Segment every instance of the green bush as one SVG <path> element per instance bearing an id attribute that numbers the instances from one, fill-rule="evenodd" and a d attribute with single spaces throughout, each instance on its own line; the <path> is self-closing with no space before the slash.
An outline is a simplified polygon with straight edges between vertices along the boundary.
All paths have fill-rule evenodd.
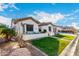
<path id="1" fill-rule="evenodd" d="M 14 36 L 16 36 L 16 33 L 14 29 L 10 28 L 9 28 L 5 25 L 4 24 L 0 24 L 0 35 L 5 35 L 5 37 L 8 41 L 9 40 Z"/>

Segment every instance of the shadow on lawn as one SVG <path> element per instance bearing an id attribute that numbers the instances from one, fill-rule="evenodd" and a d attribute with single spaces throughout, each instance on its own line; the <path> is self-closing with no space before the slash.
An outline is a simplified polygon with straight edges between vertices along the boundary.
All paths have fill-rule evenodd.
<path id="1" fill-rule="evenodd" d="M 62 38 L 66 36 L 60 34 L 56 34 L 55 37 L 57 37 Z"/>
<path id="2" fill-rule="evenodd" d="M 45 38 L 41 38 L 36 40 L 32 40 L 31 43 L 38 48 L 43 51 L 48 55 L 51 56 L 55 56 L 59 55 L 59 41 L 55 38 L 47 37 Z"/>

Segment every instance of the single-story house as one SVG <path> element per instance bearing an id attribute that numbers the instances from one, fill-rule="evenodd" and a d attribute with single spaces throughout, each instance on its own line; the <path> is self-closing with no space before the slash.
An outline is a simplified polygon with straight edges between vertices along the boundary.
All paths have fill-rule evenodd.
<path id="1" fill-rule="evenodd" d="M 27 18 L 18 19 L 14 19 L 12 22 L 12 26 L 15 30 L 17 33 L 17 35 L 22 35 L 24 40 L 34 39 L 43 37 L 47 37 L 48 35 L 48 33 L 43 33 L 39 32 L 39 26 L 40 22 L 31 17 L 27 17 Z M 48 29 L 51 31 L 52 31 L 52 29 Z"/>
<path id="2" fill-rule="evenodd" d="M 29 17 L 27 18 L 17 19 L 13 21 L 14 25 L 14 27 L 17 33 L 20 34 L 26 34 L 35 33 L 39 33 L 39 31 L 38 26 L 40 22 L 39 22 L 31 17 Z"/>

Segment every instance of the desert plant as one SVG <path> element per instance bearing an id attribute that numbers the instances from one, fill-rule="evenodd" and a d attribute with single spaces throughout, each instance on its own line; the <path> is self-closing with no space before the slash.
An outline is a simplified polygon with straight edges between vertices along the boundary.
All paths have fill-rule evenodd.
<path id="1" fill-rule="evenodd" d="M 10 40 L 12 37 L 16 35 L 16 33 L 14 29 L 10 28 L 9 29 L 6 25 L 2 24 L 0 26 L 0 34 L 6 35 L 5 36 L 6 40 Z"/>
<path id="2" fill-rule="evenodd" d="M 8 28 L 4 28 L 1 32 L 1 34 L 7 35 L 4 37 L 8 40 L 10 40 L 14 35 L 15 37 L 16 33 L 13 29 Z"/>

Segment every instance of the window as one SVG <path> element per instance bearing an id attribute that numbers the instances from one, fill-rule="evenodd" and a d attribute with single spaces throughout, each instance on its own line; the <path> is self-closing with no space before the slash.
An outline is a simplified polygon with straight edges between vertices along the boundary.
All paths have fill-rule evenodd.
<path id="1" fill-rule="evenodd" d="M 49 31 L 51 31 L 51 27 L 49 27 Z"/>
<path id="2" fill-rule="evenodd" d="M 39 27 L 39 32 L 42 32 L 40 28 Z"/>
<path id="3" fill-rule="evenodd" d="M 43 33 L 46 33 L 47 32 L 45 28 L 43 31 Z"/>
<path id="4" fill-rule="evenodd" d="M 26 25 L 26 30 L 29 31 L 33 31 L 33 25 Z"/>

